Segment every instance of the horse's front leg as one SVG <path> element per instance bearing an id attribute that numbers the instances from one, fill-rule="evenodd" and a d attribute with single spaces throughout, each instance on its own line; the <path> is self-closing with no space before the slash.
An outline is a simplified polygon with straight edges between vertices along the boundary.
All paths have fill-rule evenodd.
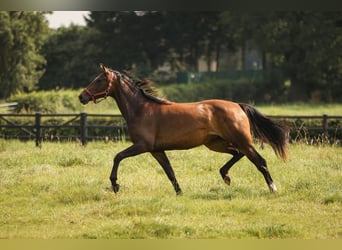
<path id="1" fill-rule="evenodd" d="M 137 144 L 134 144 L 126 149 L 118 153 L 114 158 L 114 162 L 110 178 L 112 184 L 113 190 L 116 194 L 119 191 L 120 187 L 120 186 L 117 182 L 117 174 L 119 165 L 122 160 L 129 157 L 135 156 L 142 153 L 146 152 L 146 151 L 145 147 L 141 144 Z"/>
<path id="2" fill-rule="evenodd" d="M 181 195 L 182 193 L 181 189 L 180 188 L 171 165 L 164 151 L 160 151 L 162 152 L 153 152 L 151 153 L 153 157 L 157 160 L 164 170 L 166 174 L 171 182 L 175 190 L 177 195 Z"/>

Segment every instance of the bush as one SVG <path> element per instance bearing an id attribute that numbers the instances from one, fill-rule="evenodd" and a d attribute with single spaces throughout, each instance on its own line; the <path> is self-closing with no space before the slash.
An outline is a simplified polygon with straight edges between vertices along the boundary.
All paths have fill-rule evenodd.
<path id="1" fill-rule="evenodd" d="M 18 104 L 15 111 L 18 113 L 33 113 L 37 112 L 46 113 L 66 113 L 78 111 L 82 109 L 82 104 L 78 100 L 78 95 L 79 91 L 63 90 L 60 91 L 52 90 L 50 91 L 43 91 L 27 93 L 22 93 L 14 95 L 10 98 L 12 102 L 13 101 L 18 102 Z"/>
<path id="2" fill-rule="evenodd" d="M 162 91 L 165 96 L 172 101 L 179 102 L 188 102 L 199 101 L 207 99 L 221 99 L 239 102 L 263 102 L 261 103 L 276 101 L 281 96 L 280 91 L 277 87 L 279 85 L 271 86 L 261 81 L 253 81 L 249 79 L 240 79 L 238 80 L 212 80 L 207 82 L 201 83 L 177 84 L 173 84 L 162 88 Z"/>

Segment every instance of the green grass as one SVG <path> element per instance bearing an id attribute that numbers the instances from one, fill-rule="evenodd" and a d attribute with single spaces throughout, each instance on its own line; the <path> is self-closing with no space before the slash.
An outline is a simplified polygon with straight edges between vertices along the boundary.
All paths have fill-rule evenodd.
<path id="1" fill-rule="evenodd" d="M 332 116 L 342 116 L 342 104 L 319 104 L 299 103 L 295 103 L 293 104 L 286 104 L 264 105 L 255 105 L 255 107 L 265 114 L 270 115 L 294 115 L 292 116 L 299 115 L 304 115 L 321 116 L 325 114 Z"/>
<path id="2" fill-rule="evenodd" d="M 277 159 L 269 147 L 259 151 L 268 161 L 272 176 L 280 191 L 275 196 L 269 192 L 262 176 L 248 160 L 243 159 L 230 170 L 232 181 L 231 186 L 226 186 L 219 176 L 218 170 L 230 156 L 212 152 L 203 147 L 185 151 L 169 151 L 168 155 L 184 193 L 181 197 L 176 196 L 170 183 L 161 168 L 148 153 L 124 160 L 121 164 L 119 171 L 120 192 L 115 196 L 111 191 L 109 177 L 115 153 L 127 147 L 129 143 L 113 143 L 93 142 L 84 147 L 76 143 L 44 143 L 41 149 L 34 147 L 34 142 L 24 142 L 0 140 L 0 157 L 1 161 L 0 176 L 0 238 L 169 238 L 185 238 L 196 239 L 200 238 L 247 239 L 251 238 L 280 239 L 288 238 L 303 239 L 342 239 L 342 156 L 340 147 L 322 146 L 318 147 L 296 144 L 290 146 L 290 160 L 285 163 Z"/>

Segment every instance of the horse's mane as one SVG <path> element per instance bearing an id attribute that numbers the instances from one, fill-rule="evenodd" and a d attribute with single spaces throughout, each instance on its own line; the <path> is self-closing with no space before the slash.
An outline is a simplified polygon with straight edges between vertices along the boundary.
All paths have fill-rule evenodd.
<path id="1" fill-rule="evenodd" d="M 166 99 L 159 96 L 158 94 L 158 90 L 153 86 L 153 82 L 149 80 L 143 80 L 135 78 L 132 77 L 128 72 L 124 70 L 125 71 L 119 72 L 121 77 L 125 79 L 126 81 L 127 82 L 139 90 L 140 90 L 143 95 L 147 98 L 157 103 L 162 104 L 170 104 L 171 102 Z M 112 70 L 116 73 L 117 71 Z"/>

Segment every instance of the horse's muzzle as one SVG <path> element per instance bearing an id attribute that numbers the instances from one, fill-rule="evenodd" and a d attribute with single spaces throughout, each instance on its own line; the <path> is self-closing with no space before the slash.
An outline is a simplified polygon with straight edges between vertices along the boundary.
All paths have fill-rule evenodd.
<path id="1" fill-rule="evenodd" d="M 83 91 L 79 96 L 79 100 L 82 104 L 86 104 L 90 101 L 91 97 L 86 93 Z"/>

